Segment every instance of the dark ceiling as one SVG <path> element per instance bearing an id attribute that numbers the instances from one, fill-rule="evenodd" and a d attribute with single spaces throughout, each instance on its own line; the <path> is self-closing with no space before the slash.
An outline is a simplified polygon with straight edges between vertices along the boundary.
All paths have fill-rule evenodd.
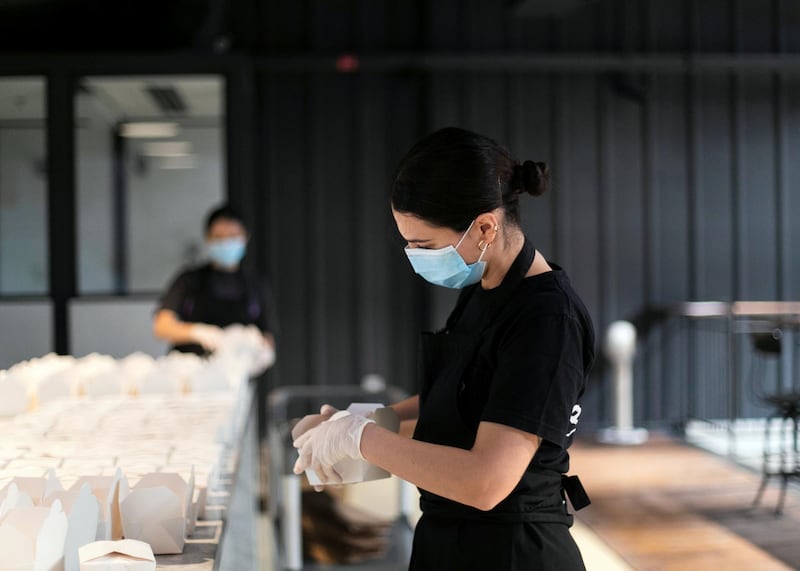
<path id="1" fill-rule="evenodd" d="M 0 0 L 0 51 L 7 53 L 34 52 L 159 50 L 212 50 L 219 47 L 220 37 L 229 31 L 229 3 L 225 0 Z"/>

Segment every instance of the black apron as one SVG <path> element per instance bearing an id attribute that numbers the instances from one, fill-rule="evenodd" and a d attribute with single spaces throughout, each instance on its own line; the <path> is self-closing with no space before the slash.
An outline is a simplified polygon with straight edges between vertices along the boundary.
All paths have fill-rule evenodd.
<path id="1" fill-rule="evenodd" d="M 193 281 L 187 289 L 179 314 L 182 321 L 193 323 L 204 323 L 218 326 L 223 328 L 233 324 L 250 325 L 256 323 L 263 310 L 257 293 L 253 285 L 246 275 L 239 269 L 236 274 L 227 277 L 238 280 L 240 290 L 239 295 L 230 297 L 221 297 L 215 294 L 212 281 L 215 277 L 214 270 L 210 264 L 197 270 Z M 170 350 L 193 353 L 200 355 L 208 355 L 207 351 L 198 344 L 181 344 L 173 346 Z"/>
<path id="2" fill-rule="evenodd" d="M 578 483 L 548 469 L 523 473 L 523 493 L 513 493 L 494 508 L 485 512 L 420 489 L 422 515 L 415 532 L 410 568 L 415 571 L 466 570 L 549 570 L 568 571 L 584 569 L 582 558 L 569 532 L 573 519 L 566 507 L 564 484 Z M 535 256 L 534 246 L 527 240 L 503 281 L 502 288 L 480 315 L 478 327 L 469 332 L 444 331 L 436 333 L 423 333 L 421 341 L 421 365 L 420 412 L 413 438 L 417 440 L 471 450 L 477 431 L 465 423 L 458 409 L 458 394 L 462 387 L 462 377 L 481 344 L 482 334 L 502 309 L 524 277 Z M 478 284 L 460 297 L 449 322 L 456 321 Z M 576 508 L 585 502 L 571 497 Z"/>

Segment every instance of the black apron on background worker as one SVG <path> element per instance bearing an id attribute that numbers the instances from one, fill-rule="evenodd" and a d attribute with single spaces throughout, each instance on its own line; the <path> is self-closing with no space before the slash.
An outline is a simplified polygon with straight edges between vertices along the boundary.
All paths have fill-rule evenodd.
<path id="1" fill-rule="evenodd" d="M 233 272 L 217 270 L 210 263 L 182 273 L 175 279 L 159 302 L 159 309 L 167 309 L 173 311 L 181 321 L 205 323 L 224 328 L 232 324 L 255 325 L 263 332 L 274 332 L 275 328 L 270 316 L 269 295 L 265 284 L 259 284 L 240 269 Z M 198 343 L 174 344 L 170 349 L 202 355 L 207 353 Z"/>
<path id="2" fill-rule="evenodd" d="M 555 469 L 538 465 L 538 452 L 513 492 L 492 510 L 484 511 L 420 490 L 423 515 L 416 528 L 410 569 L 415 571 L 454 570 L 528 569 L 568 571 L 584 569 L 582 558 L 568 530 L 574 520 L 568 512 L 564 490 L 569 487 L 573 507 L 578 510 L 589 502 L 575 476 L 568 478 Z M 527 240 L 501 285 L 487 295 L 476 285 L 463 290 L 444 330 L 437 333 L 423 333 L 421 346 L 422 383 L 420 394 L 420 412 L 414 435 L 417 440 L 465 449 L 473 447 L 481 414 L 473 405 L 486 397 L 486 389 L 468 386 L 479 350 L 487 339 L 487 330 L 507 313 L 513 313 L 516 308 L 511 302 L 535 256 L 533 245 Z M 482 303 L 474 304 L 476 294 L 483 295 Z M 539 451 L 555 448 L 550 443 Z"/>

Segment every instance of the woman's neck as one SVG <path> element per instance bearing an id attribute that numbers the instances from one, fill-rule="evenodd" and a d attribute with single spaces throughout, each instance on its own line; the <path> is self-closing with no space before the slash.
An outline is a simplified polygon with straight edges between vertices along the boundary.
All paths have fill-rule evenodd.
<path id="1" fill-rule="evenodd" d="M 500 285 L 508 272 L 511 266 L 522 249 L 525 239 L 524 235 L 521 230 L 515 229 L 507 231 L 507 235 L 501 232 L 490 248 L 488 249 L 484 258 L 487 262 L 486 270 L 481 280 L 481 287 L 486 290 L 495 288 Z"/>
<path id="2" fill-rule="evenodd" d="M 239 264 L 232 266 L 223 266 L 212 261 L 211 266 L 213 270 L 226 273 L 233 273 L 237 272 L 239 268 Z"/>

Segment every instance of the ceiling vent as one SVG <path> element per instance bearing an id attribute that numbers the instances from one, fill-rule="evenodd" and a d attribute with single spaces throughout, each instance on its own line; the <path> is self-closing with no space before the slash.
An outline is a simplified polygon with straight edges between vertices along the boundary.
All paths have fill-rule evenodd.
<path id="1" fill-rule="evenodd" d="M 188 107 L 184 99 L 175 88 L 170 86 L 166 87 L 147 86 L 146 90 L 153 100 L 156 106 L 166 115 L 182 115 L 188 113 Z"/>

